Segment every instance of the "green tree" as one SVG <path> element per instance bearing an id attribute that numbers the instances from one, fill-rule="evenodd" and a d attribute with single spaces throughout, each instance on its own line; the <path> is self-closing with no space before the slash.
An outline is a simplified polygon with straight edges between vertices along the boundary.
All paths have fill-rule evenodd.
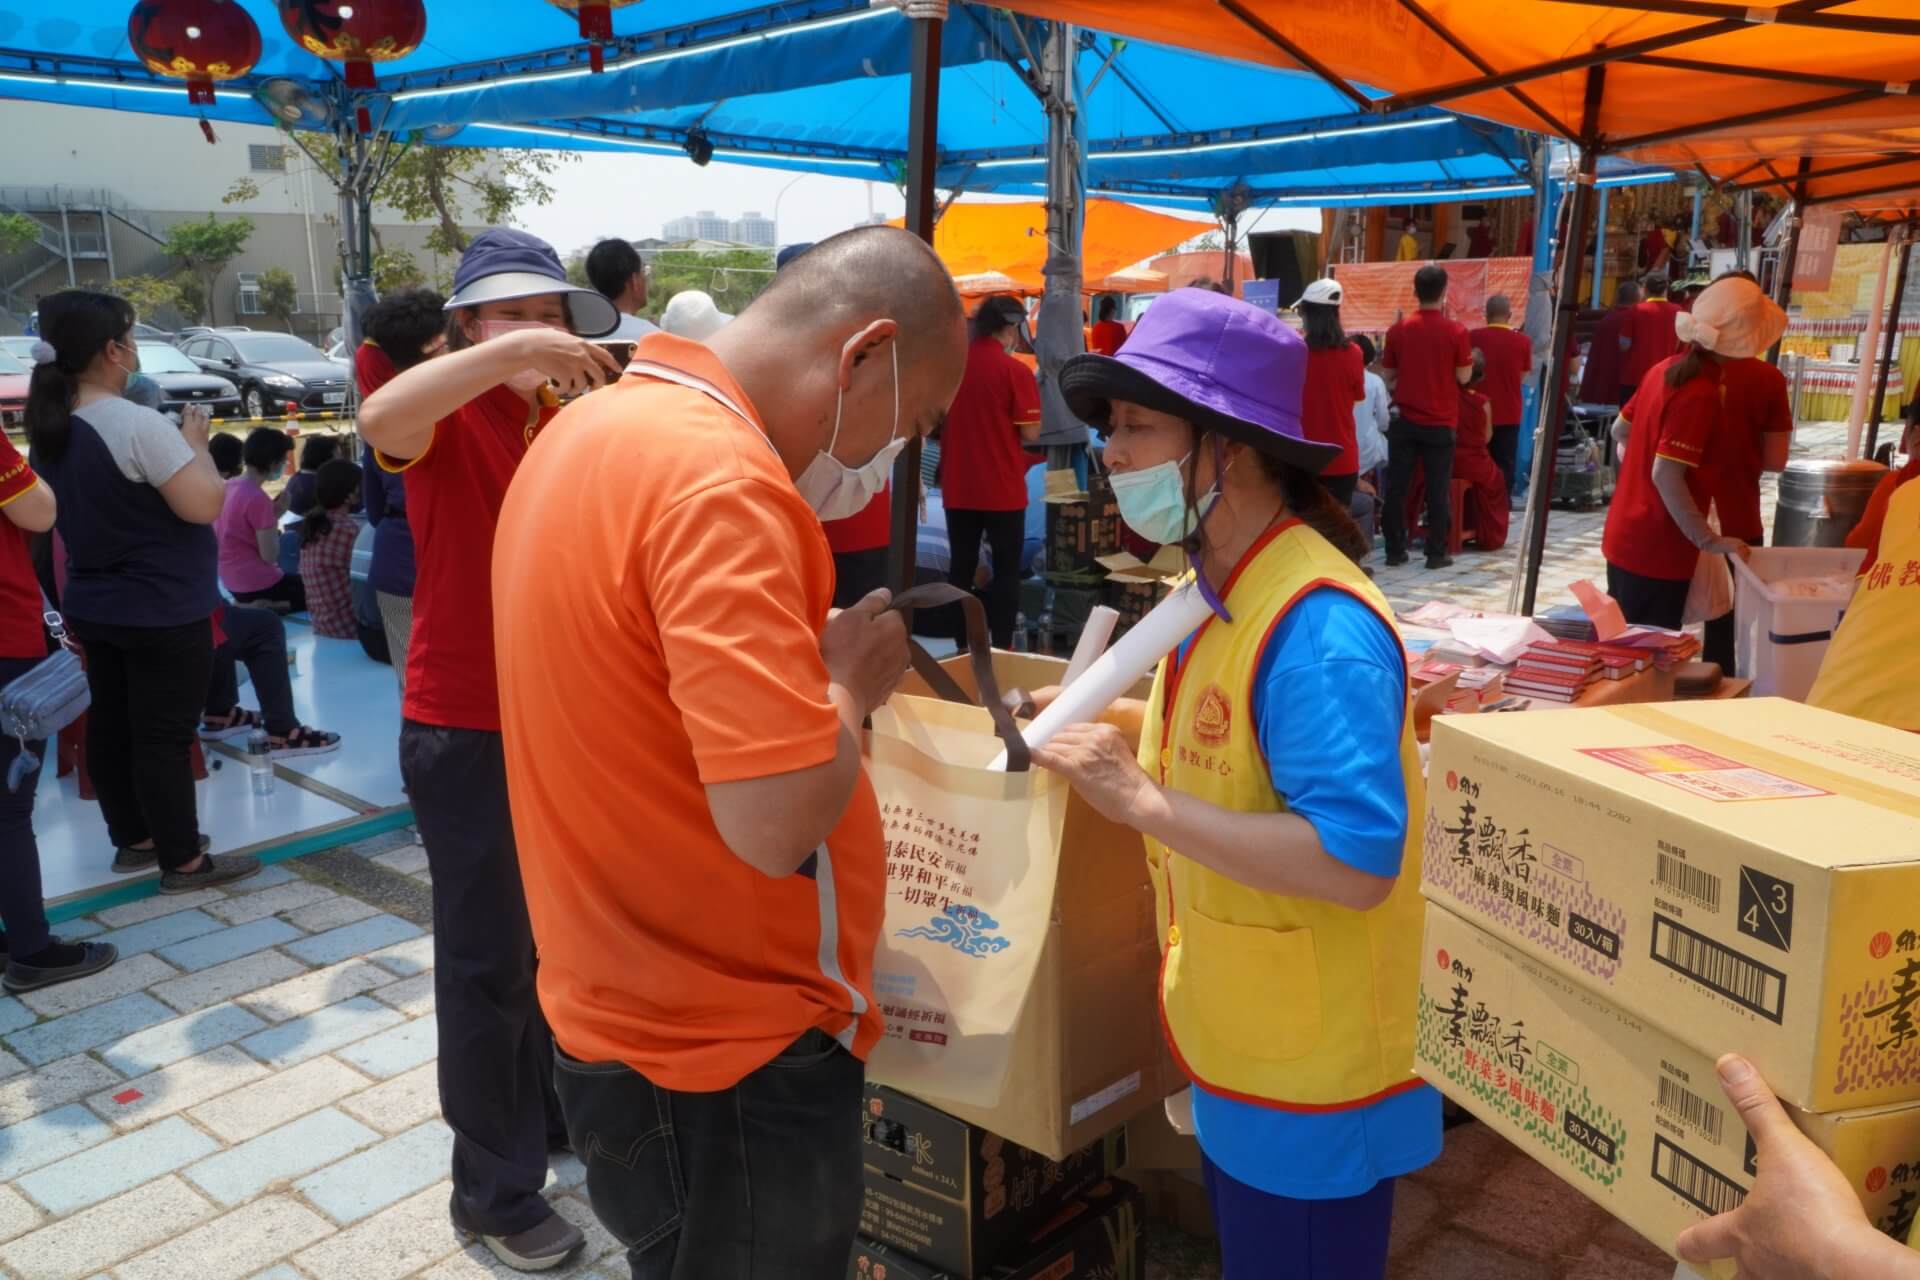
<path id="1" fill-rule="evenodd" d="M 254 225 L 250 218 L 234 217 L 222 222 L 211 213 L 204 220 L 180 222 L 169 229 L 162 251 L 178 261 L 183 269 L 197 279 L 199 285 L 197 315 L 205 313 L 220 274 L 239 253 L 253 232 Z"/>
<path id="2" fill-rule="evenodd" d="M 244 177 L 235 180 L 221 199 L 223 204 L 235 204 L 259 198 L 261 190 L 257 182 L 250 178 Z"/>
<path id="3" fill-rule="evenodd" d="M 586 250 L 577 249 L 565 259 L 565 268 L 568 281 L 580 287 L 592 287 L 586 268 Z"/>
<path id="4" fill-rule="evenodd" d="M 414 256 L 405 248 L 395 247 L 376 252 L 371 266 L 376 290 L 383 295 L 390 292 L 419 286 L 425 282 L 425 275 Z"/>
<path id="5" fill-rule="evenodd" d="M 36 219 L 21 213 L 0 213 L 0 256 L 7 256 L 19 251 L 36 242 L 45 229 Z"/>
<path id="6" fill-rule="evenodd" d="M 262 308 L 268 315 L 276 318 L 288 332 L 292 332 L 291 317 L 298 311 L 298 285 L 294 277 L 282 267 L 272 267 L 262 272 L 259 278 L 259 298 Z"/>
<path id="7" fill-rule="evenodd" d="M 142 275 L 115 279 L 108 285 L 109 291 L 130 303 L 139 317 L 146 319 L 168 310 L 178 311 L 191 320 L 198 318 L 198 310 L 190 312 L 181 299 L 180 278 L 164 278 Z"/>
<path id="8" fill-rule="evenodd" d="M 196 324 L 212 319 L 209 308 L 209 295 L 205 284 L 198 276 L 184 275 L 170 278 L 168 282 L 174 286 L 177 310 L 188 323 Z"/>
<path id="9" fill-rule="evenodd" d="M 555 193 L 546 179 L 573 156 L 547 152 L 414 145 L 395 164 L 378 188 L 378 199 L 410 220 L 436 223 L 426 242 L 434 252 L 454 257 L 464 250 L 469 239 L 465 225 L 496 226 L 509 224 L 520 208 L 549 204 Z"/>
<path id="10" fill-rule="evenodd" d="M 673 295 L 686 290 L 702 290 L 710 294 L 721 310 L 736 315 L 773 281 L 773 253 L 758 249 L 737 249 L 704 254 L 688 250 L 662 251 L 652 259 L 648 311 L 656 319 Z"/>

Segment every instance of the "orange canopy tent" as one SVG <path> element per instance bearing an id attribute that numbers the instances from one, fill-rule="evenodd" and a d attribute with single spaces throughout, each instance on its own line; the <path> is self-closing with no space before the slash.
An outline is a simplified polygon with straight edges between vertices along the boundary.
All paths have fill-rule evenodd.
<path id="1" fill-rule="evenodd" d="M 956 279 L 994 274 L 1008 285 L 984 290 L 1039 294 L 1044 288 L 1042 269 L 1048 253 L 1045 206 L 1039 202 L 981 203 L 959 202 L 948 207 L 935 226 L 934 248 Z M 1117 201 L 1094 199 L 1087 202 L 1083 235 L 1082 280 L 1096 282 L 1214 229 L 1212 224 L 1155 212 Z"/>
<path id="2" fill-rule="evenodd" d="M 1362 109 L 1381 112 L 1435 104 L 1646 161 L 1702 171 L 1714 179 L 1874 214 L 1920 208 L 1920 112 L 1908 88 L 1920 59 L 1920 8 L 1911 0 L 1801 0 L 1769 6 L 1699 0 L 1345 0 L 1339 5 L 1286 0 L 1010 0 L 1014 10 L 1226 56 L 1308 69 L 1348 93 Z M 1390 89 L 1382 98 L 1355 83 Z"/>

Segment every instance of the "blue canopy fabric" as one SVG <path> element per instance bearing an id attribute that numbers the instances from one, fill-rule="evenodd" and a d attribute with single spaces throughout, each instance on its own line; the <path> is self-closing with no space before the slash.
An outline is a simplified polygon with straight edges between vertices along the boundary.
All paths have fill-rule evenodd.
<path id="1" fill-rule="evenodd" d="M 718 160 L 897 183 L 907 153 L 910 24 L 898 11 L 859 0 L 796 0 L 742 9 L 740 0 L 651 0 L 612 11 L 616 40 L 605 48 L 606 70 L 593 75 L 573 15 L 541 0 L 427 0 L 427 39 L 405 59 L 375 64 L 379 87 L 358 97 L 345 88 L 340 66 L 316 58 L 287 38 L 272 0 L 237 0 L 260 26 L 264 53 L 251 75 L 220 85 L 212 106 L 191 105 L 183 82 L 148 73 L 129 49 L 125 25 L 133 0 L 61 0 L 56 18 L 40 0 L 0 0 L 0 97 L 252 123 L 276 123 L 264 101 L 286 107 L 277 122 L 320 128 L 364 105 L 375 128 L 432 144 L 683 155 L 689 137 L 704 137 Z M 1511 129 L 1431 109 L 1380 117 L 1354 115 L 1350 101 L 1311 76 L 1082 31 L 1077 59 L 1088 145 L 1088 192 L 1173 207 L 1210 208 L 1230 193 L 1241 206 L 1407 203 L 1524 194 L 1531 189 L 1521 136 Z M 1046 118 L 1027 76 L 1044 25 L 978 4 L 955 3 L 944 32 L 937 183 L 947 189 L 1027 195 L 1044 193 Z"/>

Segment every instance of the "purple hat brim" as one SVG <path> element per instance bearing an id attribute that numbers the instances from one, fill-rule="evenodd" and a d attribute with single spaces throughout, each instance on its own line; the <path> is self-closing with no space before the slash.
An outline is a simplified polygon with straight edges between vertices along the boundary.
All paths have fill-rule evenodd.
<path id="1" fill-rule="evenodd" d="M 1069 359 L 1062 367 L 1057 380 L 1063 399 L 1072 413 L 1104 435 L 1110 433 L 1109 414 L 1111 401 L 1123 400 L 1185 419 L 1196 427 L 1214 431 L 1316 476 L 1341 453 L 1339 447 L 1280 434 L 1272 429 L 1203 404 L 1178 393 L 1125 360 L 1087 352 Z"/>

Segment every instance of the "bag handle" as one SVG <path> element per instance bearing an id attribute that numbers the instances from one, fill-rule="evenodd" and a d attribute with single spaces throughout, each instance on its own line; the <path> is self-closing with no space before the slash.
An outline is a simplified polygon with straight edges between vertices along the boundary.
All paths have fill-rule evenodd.
<path id="1" fill-rule="evenodd" d="M 1001 693 L 993 667 L 984 606 L 976 596 L 949 583 L 932 583 L 914 587 L 894 598 L 890 609 L 910 613 L 913 609 L 958 604 L 962 610 L 970 659 L 982 705 L 992 717 L 996 733 L 1006 747 L 1009 772 L 1026 772 L 1030 767 L 1030 751 L 1010 710 L 1001 702 Z M 942 700 L 970 706 L 975 705 L 958 682 L 909 634 L 908 643 L 911 666 Z"/>

